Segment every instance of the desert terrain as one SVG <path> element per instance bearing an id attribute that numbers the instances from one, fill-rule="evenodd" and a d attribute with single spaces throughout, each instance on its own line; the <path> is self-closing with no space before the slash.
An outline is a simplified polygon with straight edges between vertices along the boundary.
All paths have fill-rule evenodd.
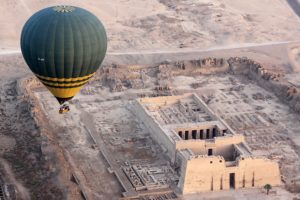
<path id="1" fill-rule="evenodd" d="M 189 200 L 200 199 L 251 200 L 275 199 L 281 200 L 300 199 L 300 73 L 300 34 L 297 1 L 273 0 L 254 0 L 250 2 L 235 0 L 194 0 L 182 1 L 176 0 L 140 1 L 136 0 L 86 1 L 67 0 L 63 3 L 82 7 L 96 14 L 103 22 L 106 28 L 109 40 L 108 52 L 102 67 L 94 78 L 70 103 L 71 111 L 63 116 L 58 114 L 59 105 L 51 94 L 33 76 L 26 65 L 20 53 L 19 40 L 22 27 L 26 20 L 35 12 L 44 7 L 60 4 L 60 0 L 0 0 L 0 126 L 0 195 L 7 187 L 10 192 L 10 198 L 25 199 L 181 199 Z M 267 157 L 279 163 L 283 185 L 273 188 L 268 196 L 262 188 L 244 189 L 205 193 L 182 196 L 176 187 L 179 175 L 165 155 L 165 150 L 152 139 L 145 125 L 141 123 L 132 110 L 132 104 L 137 97 L 177 95 L 187 93 L 195 93 L 215 112 L 220 116 L 236 131 L 244 135 L 254 155 Z M 156 178 L 164 182 L 163 187 L 145 191 L 136 191 L 123 170 L 132 165 L 137 165 L 149 171 L 162 169 L 163 173 L 158 173 Z M 221 67 L 215 64 L 213 58 L 223 59 L 227 67 Z M 199 65 L 203 59 L 205 64 Z"/>
<path id="2" fill-rule="evenodd" d="M 137 52 L 141 50 L 150 50 L 154 51 L 171 50 L 182 48 L 205 49 L 214 47 L 227 46 L 233 47 L 245 44 L 291 41 L 297 41 L 299 37 L 299 18 L 290 7 L 286 0 L 252 0 L 251 2 L 224 0 L 189 0 L 185 1 L 173 0 L 161 0 L 149 1 L 127 0 L 96 1 L 88 0 L 83 1 L 75 0 L 67 0 L 63 3 L 82 7 L 89 10 L 99 17 L 103 22 L 107 30 L 109 41 L 109 51 L 116 52 L 126 52 L 130 51 Z M 1 51 L 11 51 L 19 49 L 19 41 L 21 29 L 28 18 L 34 13 L 42 8 L 60 4 L 60 0 L 41 0 L 37 1 L 27 0 L 0 0 L 0 11 L 1 15 L 0 26 L 1 27 L 0 36 Z"/>

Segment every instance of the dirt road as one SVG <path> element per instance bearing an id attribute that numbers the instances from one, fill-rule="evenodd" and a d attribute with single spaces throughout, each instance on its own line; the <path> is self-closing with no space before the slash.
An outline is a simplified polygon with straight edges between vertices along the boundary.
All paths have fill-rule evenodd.
<path id="1" fill-rule="evenodd" d="M 141 51 L 121 52 L 107 52 L 107 55 L 111 55 L 115 56 L 120 55 L 141 55 L 158 54 L 162 54 L 183 53 L 197 53 L 214 51 L 219 50 L 226 50 L 233 49 L 246 48 L 255 47 L 268 46 L 286 44 L 298 43 L 299 41 L 278 41 L 274 42 L 256 43 L 251 43 L 237 44 L 226 46 L 213 47 L 205 49 L 188 48 L 164 50 L 145 50 Z M 7 51 L 0 51 L 0 56 L 3 55 L 17 54 L 22 52 L 19 50 L 9 50 Z"/>

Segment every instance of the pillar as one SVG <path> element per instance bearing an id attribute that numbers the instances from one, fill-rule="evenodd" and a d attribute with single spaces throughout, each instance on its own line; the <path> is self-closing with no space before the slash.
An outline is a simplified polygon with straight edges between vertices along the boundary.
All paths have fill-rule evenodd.
<path id="1" fill-rule="evenodd" d="M 206 129 L 206 135 L 207 135 L 206 137 L 207 139 L 211 139 L 211 136 L 210 133 L 211 135 L 210 131 L 211 133 L 210 129 Z"/>
<path id="2" fill-rule="evenodd" d="M 217 137 L 217 132 L 215 126 L 212 130 L 212 137 Z"/>
<path id="3" fill-rule="evenodd" d="M 201 131 L 200 134 L 202 131 L 203 139 L 204 139 L 208 138 L 207 137 L 206 131 L 204 130 L 199 130 Z"/>
<path id="4" fill-rule="evenodd" d="M 188 138 L 188 139 L 192 139 L 192 131 L 189 131 Z"/>
<path id="5" fill-rule="evenodd" d="M 196 135 L 196 139 L 200 139 L 200 131 L 199 130 L 195 130 L 197 131 Z"/>

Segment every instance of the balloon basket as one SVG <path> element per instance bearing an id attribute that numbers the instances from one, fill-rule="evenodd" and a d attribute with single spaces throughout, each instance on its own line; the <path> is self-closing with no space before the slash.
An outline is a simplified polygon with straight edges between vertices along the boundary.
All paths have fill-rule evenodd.
<path id="1" fill-rule="evenodd" d="M 64 114 L 70 111 L 70 107 L 67 105 L 62 105 L 59 110 L 59 114 Z"/>

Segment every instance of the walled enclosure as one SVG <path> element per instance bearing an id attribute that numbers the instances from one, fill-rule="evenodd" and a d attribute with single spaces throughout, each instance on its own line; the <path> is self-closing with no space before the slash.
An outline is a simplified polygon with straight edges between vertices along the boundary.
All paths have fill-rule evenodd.
<path id="1" fill-rule="evenodd" d="M 187 194 L 201 192 L 243 188 L 260 187 L 270 183 L 273 186 L 280 185 L 280 173 L 278 163 L 265 158 L 255 157 L 245 142 L 244 136 L 236 133 L 231 129 L 227 123 L 218 116 L 195 94 L 186 94 L 181 96 L 172 96 L 137 99 L 133 107 L 136 114 L 149 130 L 151 135 L 162 147 L 165 151 L 166 155 L 170 158 L 172 164 L 177 168 L 180 175 L 180 179 L 178 185 L 183 194 Z"/>

